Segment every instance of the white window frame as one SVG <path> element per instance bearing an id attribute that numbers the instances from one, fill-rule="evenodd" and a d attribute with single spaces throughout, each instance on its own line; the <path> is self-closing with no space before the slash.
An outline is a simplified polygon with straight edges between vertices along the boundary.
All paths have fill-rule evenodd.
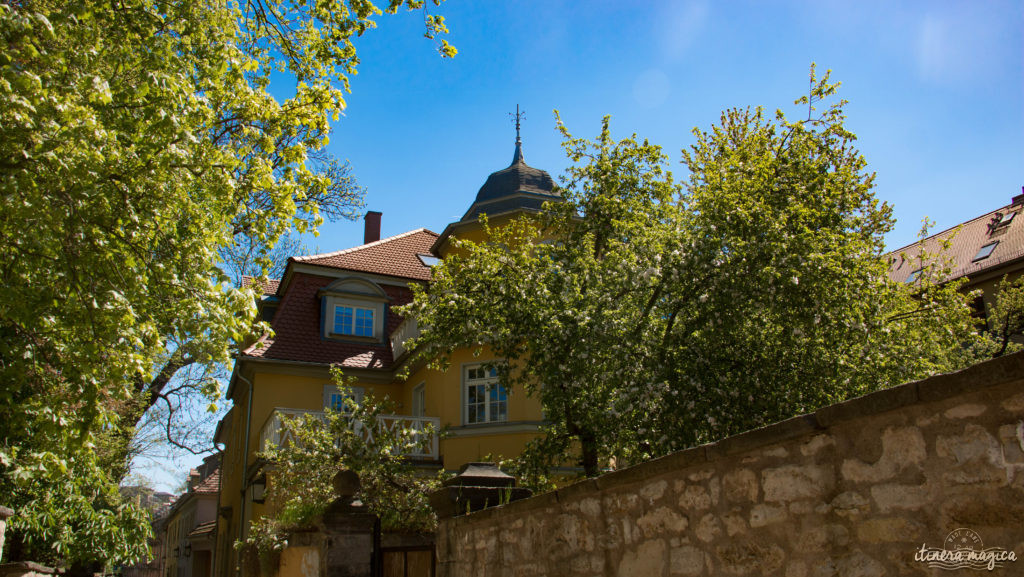
<path id="1" fill-rule="evenodd" d="M 318 291 L 318 296 L 323 297 L 322 321 L 323 338 L 340 339 L 364 342 L 381 342 L 385 339 L 386 307 L 389 300 L 384 290 L 374 283 L 366 279 L 355 277 L 345 277 Z M 369 311 L 372 317 L 372 336 L 356 335 L 357 318 L 360 310 Z M 337 327 L 335 320 L 339 307 L 353 308 L 351 325 L 347 327 Z"/>
<path id="2" fill-rule="evenodd" d="M 462 420 L 464 425 L 478 425 L 508 422 L 508 392 L 505 386 L 499 382 L 495 369 L 486 369 L 482 363 L 464 364 L 462 370 Z M 484 395 L 484 402 L 472 403 L 483 409 L 484 413 L 482 420 L 477 412 L 476 420 L 470 421 L 471 389 L 481 387 Z M 481 370 L 491 374 L 481 377 L 471 377 L 471 373 L 476 370 Z M 498 390 L 498 400 L 491 401 L 491 394 L 496 386 Z M 502 403 L 504 407 L 504 413 L 500 411 Z"/>
<path id="3" fill-rule="evenodd" d="M 382 300 L 378 302 L 368 299 L 361 299 L 331 295 L 326 297 L 325 319 L 323 324 L 326 337 L 353 340 L 379 341 L 384 337 L 384 322 L 385 304 Z M 354 334 L 356 314 L 356 310 L 367 310 L 372 312 L 373 320 L 373 331 L 372 336 L 362 336 Z M 353 309 L 352 333 L 338 332 L 335 322 L 338 307 L 347 307 Z"/>
<path id="4" fill-rule="evenodd" d="M 421 417 L 426 416 L 425 405 L 425 382 L 422 382 L 413 388 L 412 393 L 411 412 L 413 417 Z"/>
<path id="5" fill-rule="evenodd" d="M 377 333 L 377 319 L 376 308 L 373 308 L 346 303 L 334 304 L 331 316 L 332 327 L 331 328 L 331 333 L 336 335 L 351 336 L 367 338 L 374 338 Z M 358 334 L 360 316 L 359 312 L 369 313 L 370 321 L 370 334 Z M 350 321 L 347 327 L 339 327 L 339 322 L 338 315 L 339 309 L 349 309 L 352 311 Z"/>
<path id="6" fill-rule="evenodd" d="M 324 409 L 332 409 L 337 410 L 333 402 L 335 396 L 341 397 L 340 390 L 337 385 L 329 384 L 323 386 L 323 405 Z M 354 399 L 357 404 L 362 404 L 365 395 L 365 391 L 364 387 L 350 387 Z"/>

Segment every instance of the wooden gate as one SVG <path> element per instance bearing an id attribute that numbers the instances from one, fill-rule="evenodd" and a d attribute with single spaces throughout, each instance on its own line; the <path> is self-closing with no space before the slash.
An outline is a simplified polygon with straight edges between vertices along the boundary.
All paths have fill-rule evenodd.
<path id="1" fill-rule="evenodd" d="M 427 547 L 421 546 L 399 547 L 386 547 L 381 549 L 383 577 L 434 577 L 434 546 Z"/>
<path id="2" fill-rule="evenodd" d="M 379 557 L 380 577 L 435 577 L 435 568 L 436 560 L 433 535 L 406 535 L 384 534 L 379 542 Z"/>

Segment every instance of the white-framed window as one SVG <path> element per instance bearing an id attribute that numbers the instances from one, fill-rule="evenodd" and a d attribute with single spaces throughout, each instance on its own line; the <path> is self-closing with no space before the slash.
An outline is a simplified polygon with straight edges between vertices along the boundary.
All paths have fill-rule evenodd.
<path id="1" fill-rule="evenodd" d="M 369 280 L 355 277 L 344 277 L 317 292 L 323 300 L 322 318 L 322 329 L 324 338 L 347 339 L 366 342 L 373 341 L 382 341 L 385 337 L 385 325 L 386 307 L 389 299 L 382 288 Z"/>
<path id="2" fill-rule="evenodd" d="M 347 304 L 334 305 L 333 326 L 333 334 L 347 335 L 372 338 L 375 333 L 375 310 L 371 308 L 365 308 Z"/>
<path id="3" fill-rule="evenodd" d="M 342 410 L 345 405 L 344 401 L 345 397 L 335 384 L 324 385 L 323 394 L 323 405 L 325 409 L 331 409 L 337 411 Z M 361 404 L 363 400 L 365 392 L 364 387 L 349 387 L 350 392 L 353 399 L 357 404 Z"/>
<path id="4" fill-rule="evenodd" d="M 508 421 L 508 395 L 505 386 L 499 382 L 496 368 L 486 368 L 482 365 L 466 365 L 463 370 L 464 411 L 463 412 L 464 424 L 474 424 L 500 422 Z"/>
<path id="5" fill-rule="evenodd" d="M 425 416 L 425 383 L 420 383 L 412 390 L 412 416 L 419 417 Z"/>

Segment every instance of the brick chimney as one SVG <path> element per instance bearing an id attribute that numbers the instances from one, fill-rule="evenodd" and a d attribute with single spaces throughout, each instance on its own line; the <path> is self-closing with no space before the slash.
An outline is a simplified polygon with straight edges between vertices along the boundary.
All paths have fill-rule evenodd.
<path id="1" fill-rule="evenodd" d="M 381 222 L 382 213 L 377 211 L 368 211 L 364 218 L 365 222 L 364 235 L 364 244 L 373 242 L 380 240 Z"/>
<path id="2" fill-rule="evenodd" d="M 1016 205 L 1024 203 L 1024 186 L 1022 186 L 1022 193 L 1019 195 L 1012 197 L 1011 201 L 1011 205 Z"/>

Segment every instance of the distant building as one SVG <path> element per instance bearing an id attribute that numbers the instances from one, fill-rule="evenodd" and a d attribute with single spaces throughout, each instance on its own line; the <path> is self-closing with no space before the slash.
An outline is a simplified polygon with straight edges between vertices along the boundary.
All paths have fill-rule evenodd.
<path id="1" fill-rule="evenodd" d="M 220 478 L 221 453 L 205 457 L 203 464 L 190 471 L 187 490 L 175 500 L 154 525 L 154 531 L 157 542 L 152 553 L 157 557 L 157 547 L 161 547 L 162 569 L 161 577 L 211 577 L 214 565 L 214 542 L 216 533 Z"/>
<path id="2" fill-rule="evenodd" d="M 996 284 L 1005 276 L 1016 279 L 1024 270 L 1024 217 L 1020 214 L 1024 209 L 1024 193 L 1012 198 L 1009 204 L 930 236 L 925 239 L 895 250 L 889 253 L 891 278 L 898 282 L 914 282 L 922 269 L 922 263 L 917 257 L 923 249 L 927 253 L 934 254 L 940 252 L 942 244 L 952 236 L 951 244 L 945 255 L 952 260 L 952 270 L 947 281 L 966 277 L 965 290 L 981 289 L 982 295 L 973 303 L 977 314 L 983 317 L 994 302 Z"/>
<path id="3" fill-rule="evenodd" d="M 168 512 L 175 499 L 173 493 L 154 491 L 151 487 L 141 486 L 122 486 L 119 491 L 127 499 L 137 501 L 140 506 L 150 512 L 153 535 L 148 542 L 152 557 L 148 562 L 122 567 L 120 573 L 122 577 L 163 577 L 166 558 L 165 551 L 165 524 Z"/>

